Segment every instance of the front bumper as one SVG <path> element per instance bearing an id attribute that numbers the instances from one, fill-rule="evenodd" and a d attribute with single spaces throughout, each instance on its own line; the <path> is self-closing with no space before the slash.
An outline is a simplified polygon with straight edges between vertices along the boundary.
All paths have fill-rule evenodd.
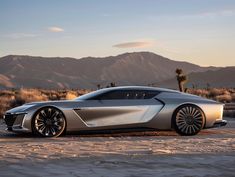
<path id="1" fill-rule="evenodd" d="M 215 127 L 219 127 L 227 125 L 227 121 L 225 120 L 218 120 L 214 123 L 213 128 Z"/>
<path id="2" fill-rule="evenodd" d="M 24 130 L 23 125 L 24 118 L 27 113 L 18 113 L 10 114 L 12 113 L 9 113 L 5 114 L 3 118 L 4 118 L 4 120 L 7 126 L 7 130 L 12 131 L 17 130 L 15 131 L 20 130 L 18 131 L 23 130 Z"/>

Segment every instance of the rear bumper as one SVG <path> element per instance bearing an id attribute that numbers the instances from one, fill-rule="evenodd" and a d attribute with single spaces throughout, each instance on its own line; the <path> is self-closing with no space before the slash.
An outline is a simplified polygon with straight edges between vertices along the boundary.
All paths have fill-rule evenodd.
<path id="1" fill-rule="evenodd" d="M 213 125 L 213 129 L 215 127 L 219 127 L 224 126 L 228 123 L 227 122 L 226 120 L 217 120 Z"/>

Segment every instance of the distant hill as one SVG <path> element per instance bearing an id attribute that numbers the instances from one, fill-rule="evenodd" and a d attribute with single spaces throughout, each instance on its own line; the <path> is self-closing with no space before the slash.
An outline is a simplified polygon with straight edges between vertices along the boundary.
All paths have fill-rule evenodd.
<path id="1" fill-rule="evenodd" d="M 233 67 L 227 67 L 216 70 L 210 70 L 203 72 L 194 72 L 188 75 L 188 81 L 186 85 L 189 88 L 195 87 L 196 88 L 205 88 L 209 86 L 210 87 L 222 88 L 224 87 L 231 88 L 235 88 L 235 66 Z M 173 79 L 170 79 L 154 84 L 156 86 L 171 88 L 178 88 L 177 82 L 175 78 L 171 78 Z"/>
<path id="2" fill-rule="evenodd" d="M 191 63 L 185 62 L 175 61 L 150 52 L 137 52 L 133 53 L 127 53 L 116 56 L 113 56 L 101 58 L 96 58 L 90 57 L 78 59 L 72 58 L 67 58 L 53 57 L 55 58 L 28 56 L 11 55 L 0 58 L 0 88 L 49 88 L 53 89 L 66 88 L 96 88 L 98 83 L 102 86 L 105 86 L 111 82 L 114 82 L 118 85 L 147 85 L 153 83 L 159 83 L 176 78 L 175 77 L 175 68 L 182 68 L 187 73 L 195 72 L 191 75 L 196 78 L 201 76 L 196 74 L 204 74 L 200 72 L 212 70 L 216 73 L 219 68 L 211 67 L 202 67 Z"/>

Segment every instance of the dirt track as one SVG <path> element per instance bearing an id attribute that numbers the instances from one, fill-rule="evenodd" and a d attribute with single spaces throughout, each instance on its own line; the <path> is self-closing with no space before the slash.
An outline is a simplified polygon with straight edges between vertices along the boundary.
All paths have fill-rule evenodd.
<path id="1" fill-rule="evenodd" d="M 227 119 L 229 122 L 226 127 L 207 130 L 202 131 L 199 135 L 191 137 L 178 136 L 176 133 L 168 131 L 120 134 L 108 135 L 70 135 L 62 137 L 49 139 L 36 138 L 29 135 L 19 135 L 5 131 L 4 126 L 0 126 L 0 166 L 1 176 L 59 176 L 174 176 L 235 176 L 235 119 Z"/>

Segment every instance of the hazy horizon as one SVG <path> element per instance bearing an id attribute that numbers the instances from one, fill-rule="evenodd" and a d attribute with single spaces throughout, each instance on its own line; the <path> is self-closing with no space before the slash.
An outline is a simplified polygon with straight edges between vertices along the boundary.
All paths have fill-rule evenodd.
<path id="1" fill-rule="evenodd" d="M 0 57 L 8 55 L 24 55 L 48 57 L 64 57 L 81 58 L 89 56 L 96 57 L 100 57 L 115 56 L 119 54 L 144 51 L 149 51 L 173 60 L 190 62 L 202 66 L 235 66 L 235 1 L 229 0 L 178 0 L 174 1 L 166 0 L 151 0 L 147 1 L 135 0 L 127 0 L 113 1 L 109 0 L 97 1 L 93 1 L 89 0 L 85 1 L 77 0 L 64 1 L 60 0 L 43 1 L 32 1 L 2 0 L 0 3 L 0 22 L 1 26 L 0 31 Z"/>

